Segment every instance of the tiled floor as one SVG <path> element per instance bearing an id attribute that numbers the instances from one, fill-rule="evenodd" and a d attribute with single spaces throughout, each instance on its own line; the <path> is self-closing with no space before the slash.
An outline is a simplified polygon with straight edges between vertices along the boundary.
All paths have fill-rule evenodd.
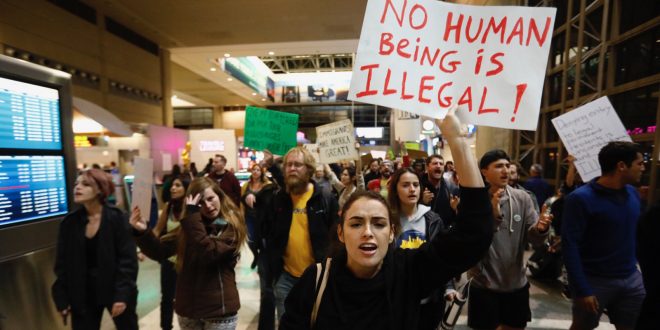
<path id="1" fill-rule="evenodd" d="M 532 322 L 528 324 L 528 329 L 568 329 L 570 325 L 570 303 L 562 298 L 555 286 L 544 283 L 532 282 L 530 293 L 531 305 L 533 316 Z M 140 292 L 138 300 L 138 314 L 140 318 L 140 329 L 155 330 L 160 329 L 160 310 L 158 305 L 160 300 L 159 267 L 157 263 L 147 259 L 140 264 L 140 271 L 138 281 L 138 285 Z M 256 271 L 248 268 L 253 256 L 245 247 L 243 256 L 236 269 L 238 286 L 241 298 L 241 308 L 239 312 L 239 323 L 238 330 L 257 329 L 257 325 L 259 302 L 259 281 Z M 466 311 L 464 310 L 455 329 L 469 329 L 466 325 Z M 114 329 L 112 323 L 106 314 L 102 329 Z M 615 329 L 611 325 L 602 321 L 598 329 Z M 179 329 L 175 320 L 174 329 Z"/>

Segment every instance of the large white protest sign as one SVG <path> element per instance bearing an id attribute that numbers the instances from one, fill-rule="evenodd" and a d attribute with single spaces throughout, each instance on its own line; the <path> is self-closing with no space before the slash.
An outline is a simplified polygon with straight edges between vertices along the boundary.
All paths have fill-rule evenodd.
<path id="1" fill-rule="evenodd" d="M 435 118 L 443 118 L 451 104 L 456 102 L 460 107 L 457 115 L 467 123 L 487 126 L 531 130 L 536 130 L 556 8 L 538 7 L 486 6 L 459 5 L 431 0 L 369 0 L 365 14 L 348 99 L 400 109 Z"/>
<path id="2" fill-rule="evenodd" d="M 142 220 L 148 222 L 150 218 L 153 177 L 153 160 L 144 158 L 134 158 L 134 180 L 132 190 L 131 209 L 137 205 L 140 209 Z"/>
<path id="3" fill-rule="evenodd" d="M 348 119 L 317 127 L 316 126 L 317 138 L 316 143 L 319 147 L 320 159 L 321 162 L 327 164 L 349 159 L 358 159 L 359 156 L 355 147 L 355 141 L 353 125 L 349 119 Z"/>
<path id="4" fill-rule="evenodd" d="M 602 97 L 594 101 L 553 119 L 552 122 L 557 132 L 569 153 L 576 158 L 575 165 L 582 178 L 585 182 L 601 175 L 601 171 L 598 159 L 598 153 L 603 146 L 612 141 L 632 141 L 607 97 Z"/>

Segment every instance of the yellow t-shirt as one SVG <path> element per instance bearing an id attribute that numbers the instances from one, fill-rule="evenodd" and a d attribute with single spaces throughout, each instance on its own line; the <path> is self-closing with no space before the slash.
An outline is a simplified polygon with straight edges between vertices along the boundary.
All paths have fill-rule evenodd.
<path id="1" fill-rule="evenodd" d="M 308 266 L 314 263 L 314 259 L 309 231 L 309 227 L 306 206 L 314 191 L 314 186 L 310 183 L 307 192 L 300 195 L 291 195 L 293 203 L 293 212 L 291 225 L 289 233 L 289 238 L 284 257 L 284 270 L 296 277 L 300 277 Z"/>
<path id="2" fill-rule="evenodd" d="M 388 197 L 388 192 L 389 182 L 390 178 L 381 178 L 380 181 L 380 186 L 381 188 L 380 193 L 386 200 Z"/>

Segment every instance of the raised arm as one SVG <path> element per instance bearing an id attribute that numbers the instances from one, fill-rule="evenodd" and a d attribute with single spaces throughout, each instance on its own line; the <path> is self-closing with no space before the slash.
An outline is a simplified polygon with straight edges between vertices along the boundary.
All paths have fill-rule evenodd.
<path id="1" fill-rule="evenodd" d="M 448 140 L 457 171 L 461 176 L 461 202 L 458 206 L 458 212 L 455 225 L 449 230 L 439 233 L 429 244 L 425 244 L 417 251 L 421 252 L 413 257 L 414 263 L 413 267 L 420 276 L 421 284 L 419 293 L 422 297 L 431 290 L 445 284 L 450 278 L 459 274 L 470 268 L 482 258 L 491 244 L 493 233 L 492 227 L 493 223 L 491 203 L 476 161 L 464 137 L 460 132 L 460 122 L 455 115 L 456 106 L 453 106 L 445 118 L 438 122 L 443 134 Z"/>
<path id="2" fill-rule="evenodd" d="M 195 251 L 198 255 L 200 260 L 204 260 L 209 262 L 213 262 L 223 258 L 232 256 L 236 254 L 238 247 L 234 236 L 235 232 L 233 226 L 227 225 L 223 233 L 218 237 L 213 237 L 209 236 L 203 223 L 198 204 L 201 197 L 200 195 L 186 197 L 186 217 L 181 220 L 181 227 L 186 237 L 187 248 L 194 247 Z"/>
<path id="3" fill-rule="evenodd" d="M 461 124 L 455 113 L 457 106 L 453 105 L 444 120 L 436 120 L 436 124 L 440 127 L 444 138 L 448 141 L 454 162 L 456 171 L 460 176 L 461 180 L 460 185 L 464 187 L 476 188 L 480 188 L 485 186 L 475 158 L 469 146 L 465 140 L 465 135 L 461 133 Z"/>

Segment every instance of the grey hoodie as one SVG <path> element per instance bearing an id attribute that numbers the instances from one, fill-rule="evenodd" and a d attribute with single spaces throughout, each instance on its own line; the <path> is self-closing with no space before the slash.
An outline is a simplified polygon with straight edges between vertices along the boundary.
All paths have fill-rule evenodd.
<path id="1" fill-rule="evenodd" d="M 499 220 L 495 219 L 493 241 L 486 256 L 470 271 L 470 275 L 474 276 L 473 285 L 479 287 L 501 292 L 510 292 L 522 288 L 527 284 L 526 271 L 526 265 L 524 261 L 524 252 L 528 241 L 537 246 L 544 243 L 548 235 L 548 231 L 540 234 L 536 228 L 539 215 L 535 209 L 533 200 L 525 191 L 507 186 L 504 194 L 500 199 L 500 208 L 503 219 Z"/>

